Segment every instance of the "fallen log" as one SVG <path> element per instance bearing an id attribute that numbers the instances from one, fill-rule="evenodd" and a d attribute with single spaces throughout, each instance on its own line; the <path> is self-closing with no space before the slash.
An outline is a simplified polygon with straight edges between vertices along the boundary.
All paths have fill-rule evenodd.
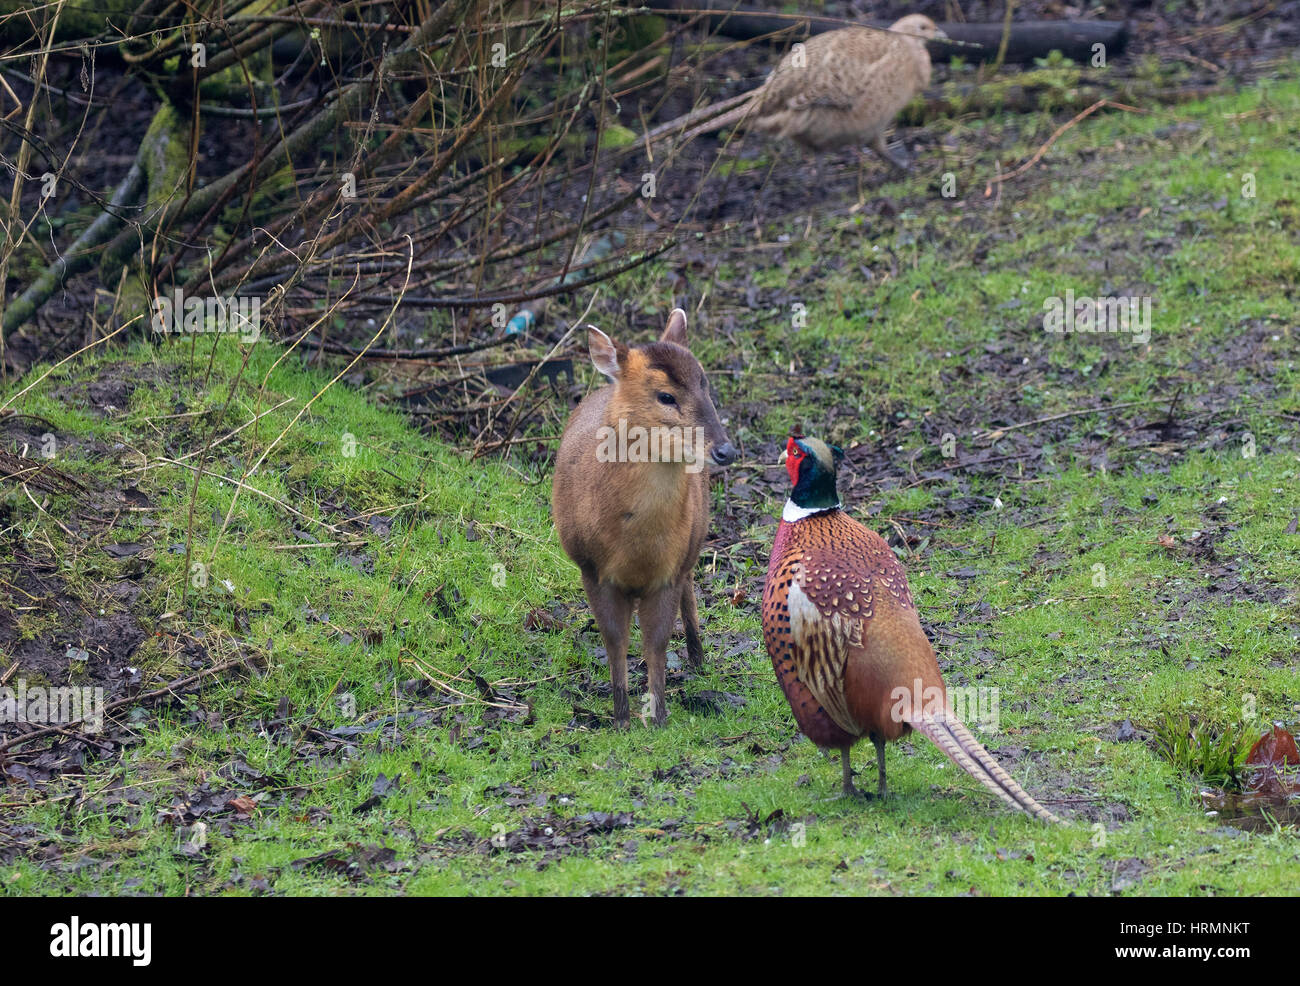
<path id="1" fill-rule="evenodd" d="M 642 5 L 674 18 L 688 19 L 703 14 L 702 21 L 713 32 L 739 40 L 771 39 L 782 42 L 792 29 L 796 38 L 842 28 L 852 23 L 881 28 L 887 28 L 890 22 L 874 20 L 851 22 L 836 18 L 781 14 L 730 4 L 723 0 L 643 0 Z M 1076 62 L 1087 63 L 1094 57 L 1096 45 L 1102 45 L 1107 59 L 1113 58 L 1124 50 L 1128 40 L 1128 25 L 1119 21 L 1063 20 L 1012 23 L 1004 61 L 1010 63 L 1029 63 L 1056 50 Z M 929 43 L 932 59 L 945 61 L 957 56 L 973 63 L 995 60 L 1003 35 L 1003 24 L 946 22 L 939 25 L 952 43 L 937 40 Z"/>

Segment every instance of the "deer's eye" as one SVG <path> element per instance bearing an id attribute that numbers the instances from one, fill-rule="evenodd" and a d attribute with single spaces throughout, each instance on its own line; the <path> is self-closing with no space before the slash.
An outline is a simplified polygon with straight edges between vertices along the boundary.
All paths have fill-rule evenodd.
<path id="1" fill-rule="evenodd" d="M 667 406 L 677 406 L 677 400 L 673 394 L 666 392 L 658 392 L 657 397 L 660 404 Z"/>

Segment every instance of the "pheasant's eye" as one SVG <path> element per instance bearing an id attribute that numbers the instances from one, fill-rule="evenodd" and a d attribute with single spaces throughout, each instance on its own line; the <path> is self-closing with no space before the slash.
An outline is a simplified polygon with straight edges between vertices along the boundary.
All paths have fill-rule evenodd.
<path id="1" fill-rule="evenodd" d="M 667 406 L 677 406 L 677 400 L 673 394 L 666 392 L 658 392 L 657 397 L 660 404 Z"/>

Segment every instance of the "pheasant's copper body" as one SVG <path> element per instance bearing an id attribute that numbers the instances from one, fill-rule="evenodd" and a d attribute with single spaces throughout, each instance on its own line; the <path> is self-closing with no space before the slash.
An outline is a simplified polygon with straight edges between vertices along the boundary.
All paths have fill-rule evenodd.
<path id="1" fill-rule="evenodd" d="M 903 569 L 884 540 L 839 509 L 834 482 L 839 451 L 815 439 L 790 439 L 786 459 L 795 488 L 775 537 L 762 603 L 764 639 L 777 676 L 801 731 L 820 747 L 842 750 L 845 791 L 854 792 L 848 751 L 860 738 L 870 738 L 877 750 L 880 797 L 886 794 L 884 744 L 915 730 L 929 737 L 946 755 L 1009 805 L 1046 821 L 1059 821 L 1019 786 L 952 713 L 935 654 L 922 629 Z"/>

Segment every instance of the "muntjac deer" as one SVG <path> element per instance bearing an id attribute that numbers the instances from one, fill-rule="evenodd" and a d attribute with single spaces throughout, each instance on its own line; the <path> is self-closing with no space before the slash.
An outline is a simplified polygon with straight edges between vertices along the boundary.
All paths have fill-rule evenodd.
<path id="1" fill-rule="evenodd" d="M 627 655 L 633 609 L 639 610 L 650 703 L 646 710 L 658 725 L 666 719 L 665 687 L 667 646 L 679 609 L 684 622 L 689 665 L 701 668 L 703 657 L 692 574 L 710 522 L 707 457 L 722 467 L 737 457 L 711 400 L 705 373 L 687 347 L 685 312 L 675 308 L 660 341 L 629 348 L 589 325 L 588 342 L 592 364 L 612 382 L 587 396 L 574 411 L 562 436 L 553 483 L 552 509 L 561 544 L 582 573 L 585 591 L 605 644 L 612 681 L 616 726 L 626 728 L 629 723 Z"/>

